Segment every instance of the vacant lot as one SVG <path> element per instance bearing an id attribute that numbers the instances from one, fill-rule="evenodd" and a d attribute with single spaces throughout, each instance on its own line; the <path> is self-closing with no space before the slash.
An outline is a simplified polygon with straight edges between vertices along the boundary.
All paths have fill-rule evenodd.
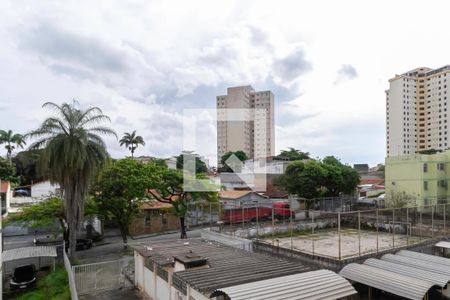
<path id="1" fill-rule="evenodd" d="M 418 243 L 420 241 L 419 237 L 381 232 L 377 233 L 372 231 L 361 231 L 359 235 L 357 230 L 341 230 L 340 236 L 337 231 L 329 231 L 308 235 L 296 236 L 292 238 L 288 237 L 279 238 L 274 241 L 275 245 L 286 248 L 308 253 L 320 256 L 328 257 L 337 259 L 353 257 L 370 253 L 381 251 Z M 271 237 L 266 240 L 272 242 Z"/>

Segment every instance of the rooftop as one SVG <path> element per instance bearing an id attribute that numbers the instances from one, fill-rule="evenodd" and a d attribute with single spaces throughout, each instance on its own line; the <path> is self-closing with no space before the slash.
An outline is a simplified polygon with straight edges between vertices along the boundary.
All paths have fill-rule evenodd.
<path id="1" fill-rule="evenodd" d="M 187 284 L 202 293 L 206 294 L 222 288 L 283 276 L 291 275 L 309 271 L 309 267 L 296 263 L 291 263 L 260 254 L 252 253 L 218 243 L 198 238 L 195 239 L 189 239 L 170 241 L 166 241 L 163 243 L 150 243 L 138 245 L 133 245 L 133 248 L 143 256 L 147 258 L 147 264 L 150 269 L 156 264 L 158 270 L 158 274 L 164 273 L 163 267 L 173 267 L 174 263 L 174 257 L 186 256 L 186 253 L 191 253 L 206 258 L 209 268 L 203 269 L 189 269 L 174 273 L 173 278 L 173 285 L 185 294 Z"/>

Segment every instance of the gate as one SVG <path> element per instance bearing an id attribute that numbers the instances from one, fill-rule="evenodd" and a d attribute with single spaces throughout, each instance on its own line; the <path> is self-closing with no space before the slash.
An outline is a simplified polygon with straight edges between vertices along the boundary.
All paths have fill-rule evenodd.
<path id="1" fill-rule="evenodd" d="M 72 266 L 77 292 L 80 295 L 119 288 L 129 284 L 122 271 L 124 269 L 126 261 L 124 260 L 117 260 L 113 261 L 110 261 L 88 264 Z"/>

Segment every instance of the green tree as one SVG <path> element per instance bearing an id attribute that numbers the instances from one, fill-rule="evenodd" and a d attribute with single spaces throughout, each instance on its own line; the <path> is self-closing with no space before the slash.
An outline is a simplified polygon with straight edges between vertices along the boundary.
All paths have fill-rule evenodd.
<path id="1" fill-rule="evenodd" d="M 0 144 L 6 144 L 5 148 L 7 151 L 7 160 L 8 158 L 10 164 L 12 164 L 12 153 L 16 147 L 21 148 L 26 144 L 24 135 L 18 134 L 14 134 L 11 129 L 7 131 L 3 130 L 0 130 Z"/>
<path id="2" fill-rule="evenodd" d="M 124 146 L 129 149 L 131 151 L 131 155 L 132 159 L 134 157 L 134 153 L 138 146 L 140 145 L 145 146 L 145 143 L 142 137 L 143 136 L 136 135 L 136 130 L 135 130 L 131 133 L 124 133 L 123 137 L 119 140 L 120 146 L 126 145 Z"/>
<path id="3" fill-rule="evenodd" d="M 195 170 L 196 174 L 208 173 L 208 169 L 205 163 L 195 154 L 194 154 L 183 153 L 176 157 L 176 166 L 178 170 L 183 170 L 184 168 L 184 158 L 186 157 L 190 158 L 194 158 L 195 164 Z M 187 167 L 187 169 L 192 169 L 188 167 Z"/>
<path id="4" fill-rule="evenodd" d="M 280 154 L 276 157 L 282 159 L 284 159 L 289 161 L 293 161 L 300 160 L 310 159 L 310 154 L 307 152 L 303 152 L 294 148 L 290 147 L 289 146 L 288 150 L 282 150 Z"/>
<path id="5" fill-rule="evenodd" d="M 18 179 L 15 175 L 14 165 L 12 165 L 6 160 L 0 157 L 0 179 L 2 180 L 11 181 L 15 183 L 19 180 Z"/>
<path id="6" fill-rule="evenodd" d="M 148 198 L 148 189 L 156 184 L 156 180 L 159 179 L 158 174 L 162 172 L 166 167 L 161 164 L 150 162 L 145 164 L 131 159 L 122 159 L 115 162 L 101 171 L 97 182 L 94 185 L 93 192 L 95 201 L 97 202 L 99 210 L 105 219 L 111 219 L 116 222 L 119 227 L 125 248 L 127 243 L 128 228 L 133 218 L 141 212 L 141 206 L 143 201 Z"/>
<path id="7" fill-rule="evenodd" d="M 59 184 L 62 189 L 69 232 L 69 240 L 70 244 L 69 255 L 74 255 L 76 241 L 76 235 L 84 215 L 84 204 L 92 174 L 97 171 L 107 163 L 109 159 L 105 144 L 101 135 L 116 135 L 112 129 L 99 125 L 105 121 L 110 121 L 109 117 L 103 114 L 100 108 L 96 107 L 81 109 L 75 100 L 72 104 L 64 103 L 60 105 L 50 102 L 45 103 L 42 107 L 54 110 L 54 116 L 47 118 L 40 127 L 29 134 L 30 138 L 38 138 L 29 148 L 34 149 L 44 148 L 42 159 L 50 180 Z"/>
<path id="8" fill-rule="evenodd" d="M 342 164 L 338 159 L 333 156 L 328 156 L 322 159 L 323 166 L 326 171 L 326 176 L 324 180 L 324 185 L 325 189 L 323 195 L 329 197 L 337 197 L 343 195 L 350 195 L 355 192 L 356 188 L 360 181 L 360 177 L 358 173 L 351 167 L 347 165 Z"/>
<path id="9" fill-rule="evenodd" d="M 233 152 L 234 151 L 230 151 L 224 154 L 222 157 L 220 162 L 222 166 L 219 170 L 221 172 L 233 172 L 232 168 L 231 167 L 227 165 L 226 161 L 228 160 L 230 156 L 234 155 L 242 162 L 244 162 L 249 159 L 248 158 L 247 154 L 243 151 L 241 150 L 240 150 Z M 233 166 L 234 169 L 238 168 L 237 172 L 240 172 L 240 168 L 237 166 Z"/>
<path id="10" fill-rule="evenodd" d="M 307 162 L 295 161 L 286 168 L 286 172 L 279 178 L 278 184 L 285 188 L 290 194 L 294 194 L 301 198 L 305 198 L 305 209 L 309 210 L 312 204 L 312 199 L 321 196 L 323 191 L 322 186 L 323 188 L 324 181 L 326 174 L 326 170 L 321 162 L 312 160 Z M 305 217 L 309 217 L 308 211 Z"/>
<path id="11" fill-rule="evenodd" d="M 394 189 L 389 189 L 385 196 L 385 203 L 386 207 L 395 208 L 401 208 L 409 206 L 407 205 L 415 204 L 416 202 L 416 197 L 412 195 L 408 194 L 404 191 L 398 191 Z"/>
<path id="12" fill-rule="evenodd" d="M 13 163 L 15 166 L 16 171 L 16 175 L 20 178 L 20 185 L 26 185 L 30 184 L 33 182 L 44 180 L 45 176 L 39 163 L 41 155 L 42 155 L 43 151 L 42 149 L 38 149 L 34 150 L 24 151 L 18 153 L 13 159 Z"/>
<path id="13" fill-rule="evenodd" d="M 68 241 L 68 235 L 67 220 L 63 200 L 57 197 L 53 197 L 30 206 L 24 207 L 21 212 L 14 214 L 9 214 L 6 220 L 6 224 L 9 224 L 13 222 L 26 225 L 32 228 L 55 228 L 55 224 L 59 224 L 58 228 L 63 235 L 64 240 Z M 94 202 L 91 199 L 86 201 L 85 217 L 90 217 L 95 216 L 98 212 Z"/>
<path id="14" fill-rule="evenodd" d="M 172 204 L 174 213 L 179 217 L 180 223 L 180 236 L 182 239 L 187 238 L 185 220 L 188 209 L 188 203 L 197 201 L 214 202 L 218 201 L 218 193 L 205 191 L 204 190 L 218 189 L 212 184 L 203 182 L 201 183 L 189 183 L 192 178 L 188 178 L 188 183 L 186 184 L 183 179 L 183 173 L 178 170 L 174 170 L 166 168 L 159 175 L 159 177 L 154 188 L 149 191 L 154 198 L 160 202 Z M 197 176 L 197 179 L 208 179 L 205 175 Z M 186 173 L 184 176 L 188 176 Z"/>

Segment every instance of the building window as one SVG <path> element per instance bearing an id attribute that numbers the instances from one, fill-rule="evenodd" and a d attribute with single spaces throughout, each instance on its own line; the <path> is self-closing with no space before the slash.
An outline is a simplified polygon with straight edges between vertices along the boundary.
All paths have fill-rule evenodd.
<path id="1" fill-rule="evenodd" d="M 144 226 L 150 226 L 151 222 L 151 211 L 149 210 L 144 210 Z"/>
<path id="2" fill-rule="evenodd" d="M 426 192 L 428 189 L 428 181 L 424 181 L 423 184 L 423 188 Z"/>
<path id="3" fill-rule="evenodd" d="M 445 164 L 443 163 L 438 163 L 437 166 L 438 170 L 443 171 L 445 170 Z"/>
<path id="4" fill-rule="evenodd" d="M 167 215 L 166 213 L 162 213 L 160 214 L 161 218 L 161 225 L 167 225 Z"/>
<path id="5" fill-rule="evenodd" d="M 428 171 L 428 167 L 427 163 L 424 163 L 423 166 L 423 172 L 427 172 Z"/>

